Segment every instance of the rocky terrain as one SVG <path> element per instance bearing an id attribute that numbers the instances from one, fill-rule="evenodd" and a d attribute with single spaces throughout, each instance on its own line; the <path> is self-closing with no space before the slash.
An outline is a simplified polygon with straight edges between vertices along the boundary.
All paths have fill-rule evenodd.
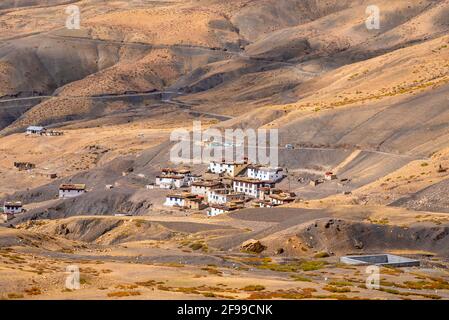
<path id="1" fill-rule="evenodd" d="M 380 29 L 366 28 L 368 0 L 209 0 L 131 1 L 5 0 L 0 3 L 0 201 L 22 201 L 26 212 L 0 226 L 0 298 L 77 298 L 81 299 L 110 298 L 175 299 L 179 298 L 320 299 L 449 299 L 449 211 L 448 192 L 449 170 L 449 0 L 376 1 L 380 11 Z M 191 129 L 193 120 L 201 120 L 203 128 L 279 129 L 279 164 L 289 172 L 278 187 L 297 193 L 299 201 L 277 208 L 250 208 L 208 219 L 203 211 L 177 210 L 162 206 L 167 191 L 146 188 L 170 161 L 170 133 L 177 128 Z M 364 288 L 364 267 L 349 267 L 338 263 L 341 255 L 389 252 L 420 259 L 421 267 L 383 270 L 381 291 Z M 64 288 L 65 267 L 73 263 L 82 268 L 82 290 L 71 291 Z M 88 193 L 73 199 L 58 199 L 58 186 L 63 183 L 86 183 Z M 67 5 L 77 5 L 81 13 L 81 30 L 66 29 Z M 26 136 L 23 131 L 32 124 L 64 132 L 61 136 Z M 308 182 L 321 178 L 326 171 L 336 172 L 338 179 L 313 186 Z M 19 171 L 12 166 L 16 161 L 36 164 L 36 170 Z M 192 172 L 204 173 L 206 165 L 191 165 Z M 58 174 L 53 180 L 48 173 Z"/>

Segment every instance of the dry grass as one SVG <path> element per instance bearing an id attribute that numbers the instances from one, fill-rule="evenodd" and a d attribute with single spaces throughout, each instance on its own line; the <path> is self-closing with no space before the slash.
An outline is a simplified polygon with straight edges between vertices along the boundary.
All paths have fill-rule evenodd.
<path id="1" fill-rule="evenodd" d="M 137 296 L 141 295 L 142 294 L 138 291 L 118 291 L 116 292 L 112 292 L 107 294 L 108 297 L 118 297 L 118 298 L 122 297 Z"/>

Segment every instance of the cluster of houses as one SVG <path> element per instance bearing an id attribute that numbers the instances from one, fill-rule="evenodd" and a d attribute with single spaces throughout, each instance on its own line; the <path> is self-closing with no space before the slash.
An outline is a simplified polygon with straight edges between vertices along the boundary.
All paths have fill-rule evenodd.
<path id="1" fill-rule="evenodd" d="M 318 179 L 310 181 L 310 185 L 313 186 L 318 186 L 318 185 L 323 183 L 326 181 L 330 181 L 335 180 L 337 179 L 337 175 L 334 173 L 330 171 L 324 173 L 324 179 Z"/>
<path id="2" fill-rule="evenodd" d="M 77 197 L 87 192 L 85 184 L 61 184 L 59 187 L 59 191 L 58 196 L 60 199 L 64 199 Z M 3 209 L 1 215 L 1 219 L 3 222 L 7 222 L 16 216 L 25 212 L 22 202 L 18 201 L 6 201 L 3 206 Z"/>
<path id="3" fill-rule="evenodd" d="M 211 162 L 208 167 L 207 173 L 214 177 L 205 179 L 200 175 L 196 175 L 187 169 L 179 169 L 167 168 L 162 170 L 161 175 L 156 177 L 155 187 L 172 190 L 185 189 L 167 195 L 164 206 L 196 210 L 202 210 L 207 209 L 208 216 L 214 216 L 245 208 L 249 202 L 253 207 L 274 207 L 296 201 L 296 194 L 276 189 L 275 185 L 284 178 L 284 172 L 282 168 L 274 168 L 250 164 L 246 161 L 240 162 Z"/>

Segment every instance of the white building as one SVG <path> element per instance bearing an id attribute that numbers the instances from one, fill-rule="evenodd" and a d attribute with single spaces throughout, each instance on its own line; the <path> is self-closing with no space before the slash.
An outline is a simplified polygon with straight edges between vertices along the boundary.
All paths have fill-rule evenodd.
<path id="1" fill-rule="evenodd" d="M 274 205 L 283 205 L 285 204 L 294 202 L 296 198 L 296 194 L 295 193 L 281 192 L 283 193 L 276 194 L 272 194 L 269 196 L 270 198 L 271 203 Z"/>
<path id="2" fill-rule="evenodd" d="M 247 172 L 247 176 L 250 178 L 259 180 L 264 181 L 271 181 L 276 182 L 280 181 L 284 177 L 283 170 L 282 168 L 274 168 L 259 166 L 249 166 Z"/>
<path id="3" fill-rule="evenodd" d="M 72 198 L 77 197 L 85 193 L 86 191 L 86 185 L 84 184 L 61 184 L 59 188 L 59 198 Z"/>
<path id="4" fill-rule="evenodd" d="M 177 189 L 190 186 L 192 182 L 197 181 L 200 177 L 200 176 L 192 174 L 190 170 L 184 169 L 175 169 L 167 168 L 162 170 L 162 174 L 156 177 L 156 185 L 163 189 Z"/>
<path id="5" fill-rule="evenodd" d="M 175 194 L 167 195 L 165 201 L 164 206 L 175 207 L 184 208 L 188 209 L 201 210 L 205 208 L 204 204 L 203 204 L 201 199 L 197 197 L 197 196 L 190 193 L 184 193 L 180 194 Z"/>
<path id="6" fill-rule="evenodd" d="M 257 200 L 253 202 L 253 206 L 257 208 L 259 207 L 262 208 L 271 208 L 277 206 L 274 204 L 270 202 L 272 201 L 266 200 Z"/>
<path id="7" fill-rule="evenodd" d="M 265 187 L 269 187 L 271 188 L 275 186 L 275 183 L 270 181 L 263 181 L 255 179 L 253 179 L 245 177 L 241 177 L 241 178 L 238 177 L 233 180 L 233 190 L 236 192 L 240 193 L 244 193 L 244 194 L 254 198 L 258 198 L 260 193 L 259 189 Z"/>
<path id="8" fill-rule="evenodd" d="M 167 195 L 166 198 L 164 205 L 164 206 L 175 207 L 184 207 L 185 205 L 186 196 L 185 196 L 181 194 L 173 194 L 171 195 Z"/>
<path id="9" fill-rule="evenodd" d="M 218 189 L 223 187 L 222 183 L 218 181 L 196 181 L 198 182 L 193 182 L 191 185 L 191 193 L 195 195 L 206 197 L 208 193 L 209 192 L 215 189 Z"/>
<path id="10" fill-rule="evenodd" d="M 231 177 L 234 177 L 241 173 L 247 166 L 248 164 L 245 162 L 240 163 L 232 162 L 227 162 L 224 161 L 220 162 L 210 162 L 209 166 L 208 171 L 215 174 L 220 174 L 227 175 Z"/>
<path id="11" fill-rule="evenodd" d="M 41 126 L 29 126 L 26 130 L 26 134 L 31 135 L 42 135 L 46 133 L 46 128 Z"/>
<path id="12" fill-rule="evenodd" d="M 225 205 L 217 204 L 212 204 L 207 211 L 207 215 L 208 217 L 212 217 L 227 213 L 240 209 L 242 207 Z"/>
<path id="13" fill-rule="evenodd" d="M 189 181 L 188 177 L 180 175 L 164 175 L 160 176 L 156 176 L 156 185 L 163 189 L 177 189 L 181 188 L 186 187 L 189 185 Z"/>
<path id="14" fill-rule="evenodd" d="M 22 213 L 24 211 L 23 207 L 22 202 L 5 202 L 3 208 L 3 210 L 4 214 L 9 215 L 13 215 Z"/>
<path id="15" fill-rule="evenodd" d="M 332 172 L 326 172 L 324 176 L 325 176 L 325 180 L 329 181 L 334 180 L 338 179 L 337 178 L 337 175 Z"/>
<path id="16" fill-rule="evenodd" d="M 244 201 L 246 196 L 242 193 L 236 193 L 232 191 L 234 190 L 222 189 L 217 189 L 215 190 L 211 190 L 207 195 L 207 200 L 209 204 L 223 204 L 230 203 L 236 201 Z"/>

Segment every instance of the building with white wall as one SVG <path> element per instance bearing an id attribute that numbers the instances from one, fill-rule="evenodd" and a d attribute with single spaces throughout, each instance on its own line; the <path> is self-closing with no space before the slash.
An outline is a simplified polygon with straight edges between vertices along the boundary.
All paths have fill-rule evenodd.
<path id="1" fill-rule="evenodd" d="M 181 188 L 188 187 L 194 182 L 199 180 L 202 177 L 199 175 L 192 174 L 190 170 L 186 169 L 178 169 L 166 168 L 162 170 L 162 174 L 156 177 L 156 185 L 163 189 L 177 189 Z"/>
<path id="2" fill-rule="evenodd" d="M 219 189 L 223 187 L 222 183 L 218 181 L 196 181 L 191 184 L 191 192 L 192 194 L 200 196 L 207 197 L 208 192 L 209 192 L 215 189 Z"/>
<path id="3" fill-rule="evenodd" d="M 250 178 L 259 180 L 264 181 L 270 181 L 277 182 L 283 179 L 284 175 L 283 169 L 281 168 L 275 168 L 260 166 L 249 166 L 247 170 L 247 176 Z"/>
<path id="4" fill-rule="evenodd" d="M 200 210 L 205 209 L 205 205 L 202 203 L 202 199 L 197 196 L 190 193 L 182 193 L 178 194 L 171 194 L 166 196 L 166 200 L 165 201 L 164 206 L 173 207 L 183 208 L 187 209 Z"/>
<path id="5" fill-rule="evenodd" d="M 46 133 L 46 128 L 41 126 L 29 126 L 26 130 L 26 134 L 29 135 L 42 135 Z"/>
<path id="6" fill-rule="evenodd" d="M 13 215 L 22 213 L 24 211 L 23 207 L 22 202 L 16 201 L 8 201 L 4 203 L 3 209 L 3 213 L 7 215 Z"/>
<path id="7" fill-rule="evenodd" d="M 207 195 L 207 200 L 209 204 L 224 204 L 233 202 L 238 201 L 244 201 L 245 199 L 245 194 L 243 193 L 236 193 L 232 190 L 228 189 L 214 189 L 216 190 L 211 190 Z"/>
<path id="8" fill-rule="evenodd" d="M 211 173 L 230 176 L 231 177 L 235 177 L 241 173 L 248 166 L 247 162 L 237 163 L 239 162 L 230 162 L 222 161 L 220 162 L 210 162 L 208 170 Z"/>
<path id="9" fill-rule="evenodd" d="M 337 175 L 332 172 L 326 172 L 324 176 L 325 180 L 329 181 L 334 180 L 338 179 L 337 178 Z"/>
<path id="10" fill-rule="evenodd" d="M 85 193 L 86 193 L 86 185 L 84 184 L 61 184 L 59 188 L 59 198 L 72 198 L 77 197 Z"/>
<path id="11" fill-rule="evenodd" d="M 296 199 L 296 195 L 295 193 L 283 192 L 282 193 L 272 194 L 269 196 L 270 200 L 273 205 L 282 205 L 294 202 Z"/>
<path id="12" fill-rule="evenodd" d="M 271 181 L 263 181 L 246 177 L 238 177 L 233 179 L 233 188 L 234 192 L 240 193 L 244 193 L 244 194 L 254 198 L 258 198 L 260 194 L 260 188 L 267 187 L 273 188 L 275 185 L 275 183 Z"/>
<path id="13" fill-rule="evenodd" d="M 188 177 L 179 175 L 161 175 L 163 176 L 158 176 L 157 175 L 155 184 L 161 188 L 162 189 L 177 189 L 185 187 L 188 187 L 189 183 L 189 181 Z"/>
<path id="14" fill-rule="evenodd" d="M 233 211 L 235 211 L 242 208 L 241 206 L 226 204 L 211 204 L 207 211 L 207 216 L 210 217 L 218 216 L 219 215 L 229 213 Z"/>

